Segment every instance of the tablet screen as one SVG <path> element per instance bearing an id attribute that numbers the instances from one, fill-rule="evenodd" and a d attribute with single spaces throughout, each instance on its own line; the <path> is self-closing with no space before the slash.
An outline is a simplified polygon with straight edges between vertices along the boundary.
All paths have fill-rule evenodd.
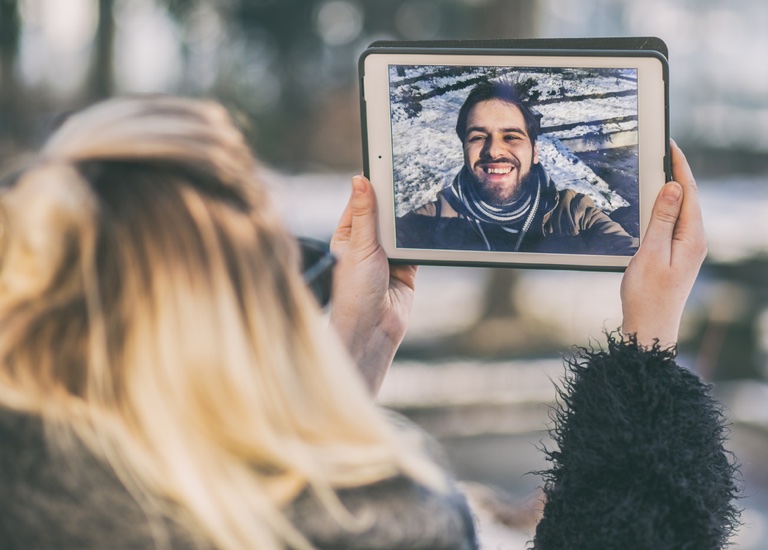
<path id="1" fill-rule="evenodd" d="M 639 241 L 637 68 L 609 68 L 414 65 L 388 65 L 397 246 L 403 248 L 432 248 L 632 255 Z M 591 236 L 592 247 L 571 235 L 588 222 L 579 218 L 601 214 L 602 231 Z M 440 206 L 443 220 L 439 235 L 423 232 L 422 216 L 429 216 Z M 566 218 L 552 223 L 555 217 Z"/>

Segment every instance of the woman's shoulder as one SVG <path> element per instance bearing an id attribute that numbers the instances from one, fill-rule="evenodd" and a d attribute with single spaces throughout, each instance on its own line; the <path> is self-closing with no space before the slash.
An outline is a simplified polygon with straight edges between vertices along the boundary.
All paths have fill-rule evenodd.
<path id="1" fill-rule="evenodd" d="M 4 548 L 93 548 L 116 547 L 131 549 L 153 548 L 156 535 L 145 513 L 110 468 L 75 440 L 60 448 L 47 437 L 42 419 L 38 415 L 23 413 L 0 407 L 0 510 L 0 529 Z M 193 548 L 193 541 L 180 526 L 167 522 L 165 531 L 175 548 Z"/>
<path id="2" fill-rule="evenodd" d="M 49 444 L 40 417 L 0 408 L 0 504 L 7 512 L 0 515 L 0 531 L 12 547 L 54 548 L 59 547 L 95 548 L 118 542 L 121 548 L 152 548 L 155 539 L 146 515 L 111 469 L 82 445 L 76 444 L 63 450 Z M 310 489 L 305 490 L 288 508 L 288 517 L 311 542 L 320 549 L 331 548 L 469 550 L 477 547 L 473 519 L 464 496 L 450 480 L 445 492 L 427 487 L 402 475 L 364 486 L 337 490 L 338 500 L 353 518 L 362 518 L 357 529 L 344 528 Z M 397 429 L 421 439 L 428 453 L 438 464 L 443 464 L 439 444 L 402 417 L 392 416 Z M 194 542 L 181 526 L 168 521 L 166 532 L 174 548 L 194 547 Z"/>
<path id="3" fill-rule="evenodd" d="M 321 549 L 340 548 L 391 549 L 397 548 L 446 550 L 453 549 L 460 550 L 477 548 L 473 519 L 464 496 L 457 490 L 451 488 L 445 493 L 428 488 L 403 475 L 365 486 L 337 491 L 339 501 L 352 516 L 360 519 L 360 528 L 352 530 L 342 527 L 310 490 L 305 491 L 290 507 L 289 515 L 294 523 L 314 545 Z"/>
<path id="4" fill-rule="evenodd" d="M 356 518 L 361 518 L 362 528 L 355 531 L 344 530 L 309 489 L 292 503 L 289 513 L 294 524 L 319 548 L 346 548 L 391 549 L 398 548 L 442 550 L 466 550 L 478 548 L 473 516 L 464 495 L 457 487 L 442 448 L 434 438 L 405 417 L 392 411 L 384 410 L 390 422 L 403 438 L 410 438 L 414 444 L 420 445 L 430 459 L 444 470 L 447 482 L 446 489 L 442 491 L 427 487 L 406 476 L 402 475 L 364 486 L 337 490 L 340 503 Z"/>

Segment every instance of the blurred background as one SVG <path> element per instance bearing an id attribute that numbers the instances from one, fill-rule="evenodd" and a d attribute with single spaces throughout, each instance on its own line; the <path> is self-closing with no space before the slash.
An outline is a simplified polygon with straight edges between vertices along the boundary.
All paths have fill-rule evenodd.
<path id="1" fill-rule="evenodd" d="M 217 98 L 238 113 L 289 224 L 297 234 L 328 239 L 346 201 L 350 177 L 362 169 L 356 60 L 367 44 L 376 39 L 455 39 L 655 35 L 666 41 L 670 50 L 671 133 L 686 152 L 699 182 L 711 252 L 687 307 L 680 343 L 680 362 L 715 384 L 715 390 L 726 405 L 733 435 L 730 445 L 743 466 L 745 522 L 733 547 L 747 550 L 768 548 L 768 386 L 768 66 L 768 4 L 760 0 L 575 0 L 0 0 L 0 166 L 6 171 L 35 149 L 64 113 L 112 95 L 130 93 L 168 93 Z M 537 447 L 547 444 L 548 412 L 555 394 L 552 383 L 562 374 L 562 359 L 574 346 L 605 342 L 603 331 L 616 329 L 622 320 L 618 296 L 621 274 L 434 267 L 421 269 L 412 325 L 380 397 L 383 404 L 405 412 L 439 438 L 479 512 L 484 544 L 490 548 L 524 548 L 537 517 L 539 477 L 525 474 L 546 466 Z"/>

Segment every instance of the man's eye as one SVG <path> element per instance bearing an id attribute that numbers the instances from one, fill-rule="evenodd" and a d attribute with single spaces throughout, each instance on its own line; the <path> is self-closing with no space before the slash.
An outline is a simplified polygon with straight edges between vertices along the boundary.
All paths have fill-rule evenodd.
<path id="1" fill-rule="evenodd" d="M 514 134 L 508 134 L 507 136 L 506 134 L 504 139 L 507 141 L 516 141 L 522 139 L 522 137 L 518 135 Z"/>
<path id="2" fill-rule="evenodd" d="M 481 141 L 485 139 L 485 136 L 479 135 L 472 135 L 474 136 L 470 136 L 469 141 L 472 142 L 477 142 Z"/>

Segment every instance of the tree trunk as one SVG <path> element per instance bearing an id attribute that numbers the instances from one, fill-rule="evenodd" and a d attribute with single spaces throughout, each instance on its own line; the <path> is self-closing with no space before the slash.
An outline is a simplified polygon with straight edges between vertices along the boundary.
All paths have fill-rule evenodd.
<path id="1" fill-rule="evenodd" d="M 16 61 L 18 53 L 21 21 L 18 7 L 18 0 L 0 0 L 0 160 L 12 153 L 10 143 L 16 143 L 24 138 L 24 125 L 19 117 L 22 97 L 17 76 Z"/>
<path id="2" fill-rule="evenodd" d="M 519 312 L 513 300 L 512 292 L 519 278 L 519 273 L 516 269 L 504 268 L 493 268 L 491 272 L 491 276 L 485 289 L 483 301 L 483 318 L 514 318 L 518 316 Z"/>
<path id="3" fill-rule="evenodd" d="M 93 51 L 92 64 L 89 77 L 87 94 L 90 100 L 99 100 L 111 96 L 114 90 L 113 79 L 113 61 L 115 26 L 113 12 L 114 0 L 98 0 L 99 16 Z"/>

